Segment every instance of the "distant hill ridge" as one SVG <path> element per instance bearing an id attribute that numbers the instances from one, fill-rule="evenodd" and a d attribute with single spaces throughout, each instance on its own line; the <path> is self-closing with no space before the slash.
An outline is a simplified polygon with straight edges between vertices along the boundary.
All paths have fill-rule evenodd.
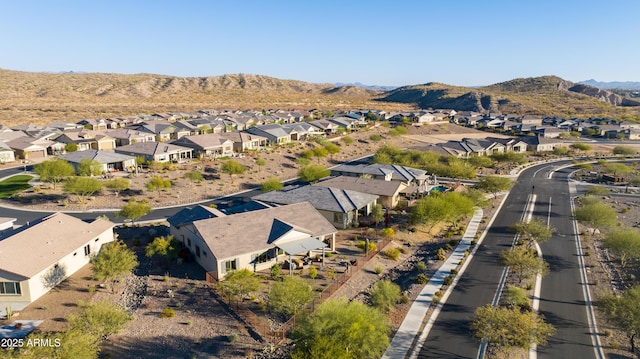
<path id="1" fill-rule="evenodd" d="M 337 86 L 333 84 L 315 84 L 293 80 L 284 80 L 261 75 L 237 74 L 208 77 L 182 77 L 148 74 L 123 75 L 117 74 L 68 72 L 64 74 L 23 72 L 0 69 L 0 123 L 7 125 L 23 123 L 45 123 L 53 121 L 75 122 L 83 118 L 116 117 L 161 112 L 193 112 L 200 109 L 379 109 L 390 111 L 409 110 L 419 108 L 448 108 L 460 111 L 497 112 L 512 114 L 523 114 L 633 118 L 640 118 L 640 110 L 638 100 L 586 85 L 572 83 L 555 76 L 516 79 L 488 86 L 473 88 L 434 83 L 406 86 L 387 91 L 383 91 L 355 86 Z"/>
<path id="2" fill-rule="evenodd" d="M 612 89 L 635 90 L 640 90 L 640 82 L 627 81 L 621 82 L 622 81 L 606 82 L 602 82 L 592 79 L 588 80 L 580 81 L 579 84 L 583 84 L 595 87 L 602 89 L 608 89 L 612 90 Z"/>

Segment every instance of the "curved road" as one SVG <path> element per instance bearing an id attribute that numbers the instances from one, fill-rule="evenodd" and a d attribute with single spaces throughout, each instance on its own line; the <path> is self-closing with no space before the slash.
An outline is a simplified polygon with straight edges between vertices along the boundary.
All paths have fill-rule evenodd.
<path id="1" fill-rule="evenodd" d="M 474 358 L 478 356 L 479 342 L 474 339 L 470 330 L 470 321 L 476 308 L 493 302 L 503 269 L 499 262 L 499 253 L 511 246 L 515 235 L 509 230 L 511 225 L 519 221 L 525 209 L 529 195 L 534 191 L 538 199 L 534 209 L 534 218 L 550 221 L 550 225 L 558 229 L 552 239 L 542 245 L 543 254 L 550 266 L 550 275 L 543 277 L 540 310 L 547 320 L 557 328 L 557 332 L 550 340 L 548 346 L 538 348 L 538 357 L 559 358 L 594 358 L 595 354 L 590 335 L 584 296 L 579 269 L 577 251 L 571 219 L 570 198 L 567 175 L 572 170 L 560 170 L 549 180 L 549 172 L 557 167 L 571 162 L 565 161 L 534 166 L 522 172 L 467 269 L 443 307 L 419 354 L 418 358 Z"/>

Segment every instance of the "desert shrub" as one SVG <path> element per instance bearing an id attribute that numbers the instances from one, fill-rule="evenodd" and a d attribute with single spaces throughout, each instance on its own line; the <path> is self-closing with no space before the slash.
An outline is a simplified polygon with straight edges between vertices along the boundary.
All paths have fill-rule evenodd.
<path id="1" fill-rule="evenodd" d="M 227 336 L 227 340 L 229 343 L 233 343 L 237 340 L 238 336 L 238 334 L 236 333 L 232 333 L 228 335 Z"/>
<path id="2" fill-rule="evenodd" d="M 311 266 L 310 268 L 309 266 L 309 272 L 308 274 L 311 279 L 315 279 L 318 275 L 318 270 L 315 266 Z"/>
<path id="3" fill-rule="evenodd" d="M 386 238 L 393 238 L 395 234 L 393 228 L 384 228 L 381 232 L 382 236 Z"/>
<path id="4" fill-rule="evenodd" d="M 387 280 L 383 280 L 376 283 L 371 291 L 370 296 L 371 301 L 374 307 L 378 308 L 385 312 L 390 310 L 397 302 L 400 296 L 401 292 L 400 287 L 396 284 L 392 282 Z"/>
<path id="5" fill-rule="evenodd" d="M 417 277 L 416 282 L 419 284 L 427 284 L 429 282 L 429 278 L 424 274 L 419 274 Z"/>
<path id="6" fill-rule="evenodd" d="M 415 263 L 414 268 L 415 270 L 419 272 L 423 272 L 427 269 L 427 265 L 422 261 Z"/>
<path id="7" fill-rule="evenodd" d="M 441 261 L 446 260 L 446 253 L 444 249 L 443 248 L 439 248 L 436 252 L 436 258 Z"/>
<path id="8" fill-rule="evenodd" d="M 377 246 L 375 243 L 371 242 L 369 242 L 368 247 L 368 252 L 372 252 L 377 250 Z M 364 241 L 359 241 L 356 245 L 356 247 L 361 249 L 364 250 L 366 245 L 366 242 Z"/>
<path id="9" fill-rule="evenodd" d="M 445 277 L 443 281 L 443 284 L 447 286 L 451 285 L 453 281 L 454 276 L 452 275 L 448 275 L 450 276 Z"/>
<path id="10" fill-rule="evenodd" d="M 369 139 L 373 141 L 377 142 L 382 140 L 382 136 L 377 134 L 374 134 L 370 136 Z"/>
<path id="11" fill-rule="evenodd" d="M 281 271 L 282 268 L 280 264 L 276 263 L 271 268 L 271 276 L 272 278 L 276 278 L 280 275 Z"/>
<path id="12" fill-rule="evenodd" d="M 170 308 L 167 307 L 162 310 L 161 315 L 162 318 L 171 318 L 175 317 L 176 314 L 174 309 Z"/>
<path id="13" fill-rule="evenodd" d="M 387 248 L 384 253 L 386 257 L 395 261 L 397 261 L 399 256 L 400 251 L 396 248 Z"/>
<path id="14" fill-rule="evenodd" d="M 382 272 L 382 268 L 378 266 L 374 268 L 374 270 L 377 275 L 380 275 Z"/>

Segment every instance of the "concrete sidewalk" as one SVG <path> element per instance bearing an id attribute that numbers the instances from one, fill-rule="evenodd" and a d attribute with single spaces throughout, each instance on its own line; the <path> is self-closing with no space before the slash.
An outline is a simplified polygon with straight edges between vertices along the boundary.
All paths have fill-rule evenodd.
<path id="1" fill-rule="evenodd" d="M 455 269 L 463 258 L 466 250 L 469 249 L 482 219 L 483 215 L 482 209 L 477 208 L 467 227 L 467 228 L 459 244 L 454 251 L 424 287 L 414 302 L 382 358 L 385 359 L 404 359 L 413 349 L 413 344 L 426 319 L 426 315 L 431 305 L 435 293 L 440 290 L 446 277 L 450 275 L 452 269 Z"/>

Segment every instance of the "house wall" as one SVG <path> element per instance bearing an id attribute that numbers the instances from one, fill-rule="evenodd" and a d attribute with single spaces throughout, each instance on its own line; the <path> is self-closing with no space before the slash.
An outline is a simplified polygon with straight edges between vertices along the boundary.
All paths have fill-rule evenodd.
<path id="1" fill-rule="evenodd" d="M 91 256 L 96 255 L 100 250 L 103 244 L 114 241 L 113 229 L 110 229 L 93 238 L 71 253 L 70 253 L 56 263 L 53 263 L 48 267 L 33 277 L 29 281 L 29 289 L 31 296 L 31 303 L 50 290 L 45 284 L 45 279 L 51 272 L 56 265 L 64 269 L 64 278 L 67 278 L 89 263 Z M 88 245 L 90 250 L 88 255 L 85 255 L 84 247 Z"/>
<path id="2" fill-rule="evenodd" d="M 204 270 L 208 272 L 216 272 L 218 267 L 217 261 L 216 257 L 212 254 L 210 249 L 196 231 L 194 230 L 192 225 L 186 225 L 179 228 L 172 226 L 170 228 L 170 233 L 178 240 L 182 242 L 185 247 L 193 254 L 196 262 L 203 267 Z M 196 256 L 198 247 L 200 250 L 200 256 Z"/>
<path id="3" fill-rule="evenodd" d="M 0 294 L 0 303 L 15 302 L 30 302 L 30 295 L 28 281 L 27 279 L 21 276 L 1 270 L 0 271 L 0 282 L 16 282 L 20 283 L 21 293 L 20 295 L 10 294 Z"/>
<path id="4" fill-rule="evenodd" d="M 0 151 L 0 163 L 13 162 L 15 161 L 15 156 L 13 151 Z"/>

